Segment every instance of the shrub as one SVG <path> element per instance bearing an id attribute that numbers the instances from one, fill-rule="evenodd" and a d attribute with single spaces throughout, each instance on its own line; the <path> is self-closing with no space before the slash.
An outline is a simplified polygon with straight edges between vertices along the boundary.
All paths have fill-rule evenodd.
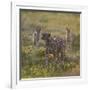
<path id="1" fill-rule="evenodd" d="M 21 58 L 20 56 L 21 60 L 20 62 L 22 66 L 29 65 L 27 64 L 32 64 L 31 59 L 33 58 L 31 57 L 33 48 L 30 44 L 30 46 L 23 46 L 21 49 L 22 53 L 21 51 Z"/>
<path id="2" fill-rule="evenodd" d="M 37 56 L 41 57 L 45 56 L 45 48 L 43 47 L 41 47 L 37 49 Z"/>
<path id="3" fill-rule="evenodd" d="M 22 52 L 26 54 L 27 55 L 31 53 L 32 51 L 32 46 L 26 46 L 22 47 Z"/>

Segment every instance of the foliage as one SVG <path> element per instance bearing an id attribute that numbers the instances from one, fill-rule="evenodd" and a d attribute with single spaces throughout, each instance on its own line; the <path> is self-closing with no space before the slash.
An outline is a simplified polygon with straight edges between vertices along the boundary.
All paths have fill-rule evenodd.
<path id="1" fill-rule="evenodd" d="M 57 13 L 51 12 L 36 11 L 28 10 L 22 10 L 24 9 L 20 10 L 21 17 L 19 18 L 21 19 L 20 26 L 20 41 L 21 39 L 20 48 L 20 65 L 21 79 L 24 78 L 29 78 L 46 77 L 54 77 L 67 76 L 74 75 L 72 76 L 79 75 L 80 75 L 80 15 L 78 13 L 74 13 L 56 12 Z M 65 28 L 68 26 L 72 32 L 76 34 L 76 36 L 73 41 L 72 44 L 72 50 L 65 53 L 65 60 L 63 61 L 58 61 L 60 62 L 55 61 L 55 58 L 53 54 L 48 54 L 49 62 L 48 66 L 45 65 L 45 52 L 46 48 L 45 47 L 45 43 L 40 39 L 39 43 L 39 47 L 34 46 L 33 41 L 33 32 L 34 32 L 37 25 L 40 25 L 41 27 L 41 33 L 44 32 L 48 32 L 52 34 L 52 36 L 62 37 L 65 38 L 66 33 Z"/>
<path id="2" fill-rule="evenodd" d="M 37 49 L 37 56 L 42 57 L 46 56 L 45 55 L 45 50 L 47 50 L 43 47 L 41 47 Z"/>

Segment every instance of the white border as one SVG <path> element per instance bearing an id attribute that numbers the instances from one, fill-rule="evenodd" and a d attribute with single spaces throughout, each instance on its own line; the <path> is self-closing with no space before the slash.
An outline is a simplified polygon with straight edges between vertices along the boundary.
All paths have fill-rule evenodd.
<path id="1" fill-rule="evenodd" d="M 60 5 L 56 4 L 58 5 L 53 4 L 55 5 L 49 4 L 45 5 L 44 3 L 40 4 L 42 3 L 36 4 L 38 3 L 29 3 L 14 2 L 12 3 L 11 4 L 11 15 L 12 13 L 11 22 L 11 38 L 12 36 L 11 43 L 12 44 L 11 51 L 12 55 L 11 56 L 12 67 L 11 72 L 12 70 L 11 75 L 12 73 L 11 82 L 11 87 L 14 88 L 31 87 L 48 86 L 59 85 L 76 84 L 83 83 L 87 82 L 87 63 L 86 58 L 87 54 L 86 52 L 87 48 L 85 44 L 87 43 L 87 39 L 86 37 L 87 31 L 86 33 L 87 29 L 87 7 L 85 6 L 78 6 L 64 5 Z M 42 78 L 36 79 L 32 79 L 31 81 L 27 80 L 19 80 L 19 10 L 20 8 L 24 9 L 28 9 L 43 10 L 63 11 L 76 12 L 81 12 L 80 21 L 80 42 L 81 40 L 80 45 L 80 77 L 71 76 L 67 77 L 53 78 L 48 78 L 44 79 Z"/>

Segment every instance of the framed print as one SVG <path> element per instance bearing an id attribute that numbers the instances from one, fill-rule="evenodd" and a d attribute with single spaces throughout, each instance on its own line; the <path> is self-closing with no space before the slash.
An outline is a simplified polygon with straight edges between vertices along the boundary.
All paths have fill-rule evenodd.
<path id="1" fill-rule="evenodd" d="M 85 82 L 87 77 L 86 72 L 87 74 L 86 65 L 86 45 L 85 47 L 86 39 L 86 25 L 87 8 L 84 6 L 79 6 L 59 5 L 53 5 L 49 4 L 45 5 L 44 4 L 26 3 L 17 3 L 13 2 L 15 3 L 11 3 L 11 39 L 12 37 L 11 44 L 12 44 L 11 51 L 12 55 L 11 56 L 12 68 L 12 72 L 11 85 L 13 88 L 16 87 L 33 87 L 37 86 L 54 85 L 55 83 L 59 85 L 59 84 L 76 83 Z"/>

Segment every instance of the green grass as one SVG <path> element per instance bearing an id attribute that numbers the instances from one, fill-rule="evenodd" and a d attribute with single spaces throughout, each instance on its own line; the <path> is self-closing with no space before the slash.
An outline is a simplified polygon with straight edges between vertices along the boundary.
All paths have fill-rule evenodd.
<path id="1" fill-rule="evenodd" d="M 21 70 L 21 77 L 24 78 L 30 78 L 45 77 L 53 77 L 60 76 L 64 76 L 68 73 L 65 73 L 69 71 L 73 75 L 72 71 L 73 72 L 72 70 L 76 68 L 78 66 L 79 66 L 79 58 L 77 58 L 78 60 L 75 61 L 77 62 L 72 61 L 73 58 L 69 58 L 72 60 L 65 61 L 64 64 L 60 63 L 55 63 L 55 60 L 53 59 L 49 59 L 49 63 L 48 68 L 45 64 L 45 48 L 42 47 L 38 48 L 29 46 L 25 46 L 27 47 L 26 50 L 30 50 L 28 48 L 31 47 L 32 49 L 32 52 L 31 50 L 31 49 L 30 49 L 31 52 L 28 51 L 23 53 L 26 54 L 22 56 L 24 61 L 24 64 Z M 73 53 L 69 53 L 70 55 L 67 54 L 67 56 L 71 56 L 71 57 L 75 55 L 74 51 Z M 77 75 L 79 75 L 79 71 L 78 73 L 77 71 Z M 78 72 L 79 70 L 79 69 L 78 67 Z M 74 73 L 76 74 L 75 71 Z"/>

